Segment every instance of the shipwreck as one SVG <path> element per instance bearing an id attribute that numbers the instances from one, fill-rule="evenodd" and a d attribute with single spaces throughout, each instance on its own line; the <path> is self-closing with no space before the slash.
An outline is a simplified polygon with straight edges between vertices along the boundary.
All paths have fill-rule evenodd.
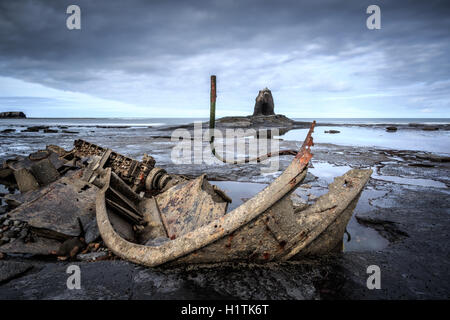
<path id="1" fill-rule="evenodd" d="M 274 261 L 300 260 L 307 256 L 328 254 L 341 251 L 344 233 L 362 191 L 372 172 L 370 169 L 352 169 L 332 182 L 327 193 L 321 196 L 312 204 L 297 205 L 291 198 L 293 192 L 305 179 L 312 154 L 314 123 L 313 122 L 299 151 L 286 153 L 295 156 L 283 173 L 262 191 L 232 211 L 227 212 L 228 204 L 232 201 L 223 190 L 209 183 L 205 174 L 193 179 L 173 174 L 156 166 L 155 158 L 145 154 L 140 162 L 114 151 L 80 139 L 75 141 L 73 150 L 66 150 L 53 145 L 24 157 L 7 160 L 0 168 L 0 182 L 21 191 L 2 196 L 8 205 L 8 220 L 1 221 L 4 229 L 23 228 L 13 241 L 0 244 L 0 253 L 53 254 L 62 259 L 73 258 L 79 253 L 89 252 L 89 248 L 97 250 L 101 240 L 113 255 L 148 267 L 161 266 L 228 262 L 233 261 L 264 263 Z M 215 80 L 211 94 L 211 127 L 214 128 Z"/>
<path id="2" fill-rule="evenodd" d="M 5 181 L 15 182 L 22 193 L 5 195 L 4 199 L 14 209 L 8 213 L 12 219 L 26 223 L 30 231 L 28 236 L 0 246 L 0 252 L 46 254 L 51 247 L 57 255 L 72 255 L 100 237 L 105 245 L 116 255 L 124 259 L 147 266 L 242 261 L 262 263 L 271 261 L 296 260 L 311 255 L 321 255 L 342 250 L 342 241 L 346 227 L 362 191 L 371 174 L 371 170 L 354 169 L 337 178 L 329 186 L 329 192 L 318 198 L 312 205 L 296 207 L 290 196 L 306 176 L 308 164 L 311 158 L 313 123 L 301 148 L 285 171 L 266 188 L 234 210 L 227 213 L 227 207 L 231 200 L 226 193 L 208 182 L 205 175 L 192 179 L 167 173 L 164 169 L 156 167 L 154 159 L 146 154 L 141 162 L 83 140 L 75 140 L 74 149 L 67 151 L 56 146 L 50 146 L 29 156 L 7 161 L 0 171 L 0 177 Z M 66 250 L 62 250 L 68 243 L 75 244 Z M 73 241 L 82 237 L 82 241 Z"/>

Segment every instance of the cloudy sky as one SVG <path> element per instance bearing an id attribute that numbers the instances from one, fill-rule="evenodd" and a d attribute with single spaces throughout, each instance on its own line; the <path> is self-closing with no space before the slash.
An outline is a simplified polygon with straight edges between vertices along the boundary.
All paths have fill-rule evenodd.
<path id="1" fill-rule="evenodd" d="M 252 114 L 257 91 L 267 86 L 273 91 L 276 112 L 297 118 L 350 117 L 450 117 L 450 1 L 365 0 L 257 1 L 235 0 L 181 1 L 55 0 L 0 0 L 0 111 L 21 110 L 31 117 L 209 117 L 209 78 L 212 73 L 218 76 L 217 116 Z M 367 7 L 376 3 L 381 9 L 381 30 L 370 30 L 366 27 Z M 67 6 L 75 4 L 81 8 L 81 30 L 67 30 Z"/>

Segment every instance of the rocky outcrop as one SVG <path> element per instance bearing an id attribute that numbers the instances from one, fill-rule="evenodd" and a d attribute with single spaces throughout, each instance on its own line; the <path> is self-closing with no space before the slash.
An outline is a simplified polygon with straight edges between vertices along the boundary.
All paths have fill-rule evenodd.
<path id="1" fill-rule="evenodd" d="M 19 118 L 26 118 L 26 115 L 22 112 L 15 112 L 9 111 L 11 112 L 0 112 L 0 119 L 4 119 Z"/>
<path id="2" fill-rule="evenodd" d="M 386 131 L 390 132 L 394 132 L 397 131 L 397 127 L 393 126 L 388 126 L 387 128 L 386 126 Z"/>
<path id="3" fill-rule="evenodd" d="M 263 116 L 241 116 L 225 117 L 221 118 L 216 121 L 216 126 L 218 129 L 225 128 L 249 128 L 258 129 L 269 128 L 292 129 L 295 122 L 294 120 L 290 119 L 284 115 L 278 114 L 277 115 Z"/>
<path id="4" fill-rule="evenodd" d="M 270 90 L 267 87 L 262 90 L 260 90 L 258 95 L 256 99 L 253 116 L 268 115 L 275 115 L 274 110 L 274 103 L 272 95 Z"/>

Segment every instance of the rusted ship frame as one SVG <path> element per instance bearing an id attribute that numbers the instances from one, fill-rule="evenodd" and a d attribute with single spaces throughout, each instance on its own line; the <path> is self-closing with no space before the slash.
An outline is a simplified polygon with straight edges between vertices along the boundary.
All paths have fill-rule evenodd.
<path id="1" fill-rule="evenodd" d="M 313 123 L 300 150 L 286 170 L 271 184 L 255 196 L 234 210 L 195 229 L 158 245 L 143 245 L 128 241 L 119 235 L 113 226 L 110 219 L 111 209 L 108 205 L 108 192 L 114 184 L 111 179 L 115 175 L 109 167 L 103 171 L 102 187 L 97 196 L 96 203 L 96 215 L 99 231 L 105 243 L 116 255 L 136 263 L 152 267 L 164 264 L 208 263 L 230 261 L 246 261 L 265 262 L 279 260 L 298 259 L 304 254 L 319 254 L 331 251 L 341 244 L 343 233 L 361 192 L 371 173 L 371 170 L 351 170 L 331 184 L 329 193 L 321 197 L 312 205 L 298 212 L 293 207 L 289 196 L 306 176 L 307 166 L 312 156 L 310 148 L 313 144 L 312 134 L 315 123 Z"/>

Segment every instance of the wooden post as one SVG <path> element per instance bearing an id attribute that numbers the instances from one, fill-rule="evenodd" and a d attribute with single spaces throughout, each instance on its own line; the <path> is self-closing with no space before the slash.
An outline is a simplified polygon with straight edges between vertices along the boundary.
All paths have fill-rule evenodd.
<path id="1" fill-rule="evenodd" d="M 214 143 L 214 136 L 213 131 L 215 127 L 215 119 L 216 99 L 216 76 L 212 74 L 211 78 L 211 82 L 210 101 L 210 118 L 209 122 L 210 134 L 210 143 Z M 215 151 L 214 148 L 212 148 L 214 155 Z"/>

